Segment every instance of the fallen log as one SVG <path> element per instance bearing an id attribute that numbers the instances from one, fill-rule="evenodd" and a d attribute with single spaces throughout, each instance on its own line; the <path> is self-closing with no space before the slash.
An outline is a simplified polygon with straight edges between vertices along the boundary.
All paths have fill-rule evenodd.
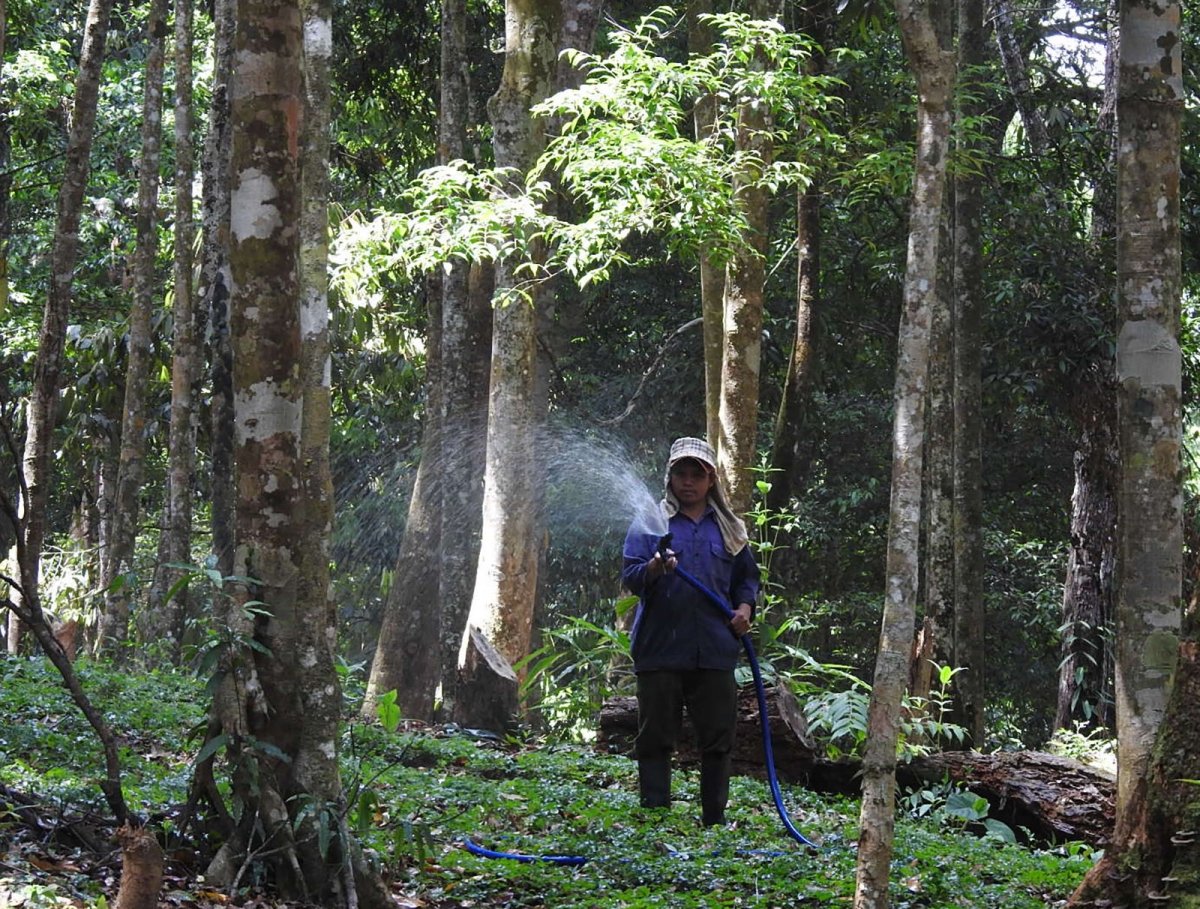
<path id="1" fill-rule="evenodd" d="M 1079 840 L 1095 847 L 1104 846 L 1112 829 L 1115 793 L 1115 781 L 1107 774 L 1067 758 L 1041 752 L 1025 751 L 990 754 L 971 752 L 941 752 L 918 757 L 897 767 L 897 784 L 903 789 L 928 789 L 948 779 L 989 800 L 991 816 L 1006 823 L 1019 834 L 1044 844 Z M 822 792 L 856 796 L 860 788 L 860 762 L 852 759 L 827 760 L 811 739 L 802 713 L 791 693 L 781 689 L 767 689 L 768 710 L 777 777 L 782 782 Z M 739 713 L 733 760 L 735 774 L 766 778 L 758 708 L 754 691 L 743 688 L 739 695 Z M 636 697 L 611 697 L 604 702 L 600 714 L 597 747 L 608 752 L 631 754 L 637 727 Z M 685 722 L 675 757 L 681 765 L 699 761 L 690 722 Z"/>

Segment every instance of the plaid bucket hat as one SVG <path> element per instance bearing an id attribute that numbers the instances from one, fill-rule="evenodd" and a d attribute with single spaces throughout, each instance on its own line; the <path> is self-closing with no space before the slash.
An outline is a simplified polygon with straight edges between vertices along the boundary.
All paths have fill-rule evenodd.
<path id="1" fill-rule="evenodd" d="M 696 459 L 707 465 L 711 469 L 716 470 L 717 455 L 711 445 L 702 439 L 691 437 L 682 437 L 674 441 L 671 447 L 668 464 L 668 469 L 678 461 L 688 458 Z"/>

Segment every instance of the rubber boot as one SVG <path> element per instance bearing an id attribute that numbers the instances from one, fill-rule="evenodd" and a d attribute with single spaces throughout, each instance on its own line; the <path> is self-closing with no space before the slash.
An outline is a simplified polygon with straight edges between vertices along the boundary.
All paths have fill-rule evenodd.
<path id="1" fill-rule="evenodd" d="M 731 754 L 702 756 L 700 779 L 700 790 L 702 813 L 702 822 L 705 827 L 725 825 L 725 811 L 728 800 L 731 765 Z"/>
<path id="2" fill-rule="evenodd" d="M 641 807 L 648 808 L 669 807 L 671 800 L 671 768 L 669 756 L 659 758 L 642 758 L 638 760 L 640 800 Z"/>

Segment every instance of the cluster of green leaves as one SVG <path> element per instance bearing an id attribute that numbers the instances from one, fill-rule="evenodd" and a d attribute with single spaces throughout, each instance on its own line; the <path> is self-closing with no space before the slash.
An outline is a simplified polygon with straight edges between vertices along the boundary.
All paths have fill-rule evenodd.
<path id="1" fill-rule="evenodd" d="M 631 262 L 626 242 L 636 234 L 657 236 L 672 254 L 693 255 L 702 247 L 717 260 L 745 247 L 745 221 L 735 194 L 735 182 L 780 188 L 808 182 L 811 166 L 806 153 L 830 137 L 823 116 L 835 102 L 830 93 L 837 80 L 806 71 L 812 43 L 776 23 L 730 14 L 711 18 L 721 38 L 714 53 L 677 63 L 657 53 L 674 12 L 663 7 L 644 17 L 633 30 L 613 32 L 613 52 L 603 55 L 568 52 L 568 61 L 587 75 L 581 88 L 561 92 L 533 108 L 536 115 L 554 119 L 558 128 L 544 154 L 528 175 L 456 161 L 422 171 L 405 194 L 406 215 L 382 215 L 379 228 L 391 234 L 393 253 L 380 264 L 420 275 L 452 259 L 512 262 L 522 283 L 510 299 L 524 296 L 531 284 L 565 271 L 582 287 L 607 279 L 615 266 Z M 735 141 L 738 110 L 749 103 L 760 107 L 768 117 L 771 140 L 787 152 L 766 161 Z M 709 137 L 691 138 L 689 104 L 705 96 L 718 99 L 718 114 Z M 553 215 L 550 200 L 563 192 L 581 216 L 571 221 Z"/>
<path id="2" fill-rule="evenodd" d="M 15 789 L 55 799 L 66 810 L 96 809 L 103 816 L 106 805 L 96 782 L 104 775 L 101 748 L 93 730 L 71 700 L 57 671 L 46 659 L 0 660 L 0 782 Z M 83 660 L 76 664 L 77 675 L 95 705 L 108 719 L 121 744 L 120 753 L 127 802 L 139 811 L 151 811 L 186 801 L 192 766 L 185 742 L 191 730 L 205 720 L 200 685 L 192 675 L 164 670 L 131 675 L 122 673 L 107 665 Z"/>
<path id="3" fill-rule="evenodd" d="M 701 830 L 698 821 L 698 777 L 695 768 L 680 768 L 675 775 L 675 804 L 669 810 L 638 808 L 635 765 L 626 757 L 575 746 L 509 742 L 453 729 L 412 733 L 392 714 L 384 724 L 346 725 L 341 748 L 350 814 L 347 821 L 368 852 L 405 894 L 413 899 L 475 901 L 482 906 L 549 904 L 565 907 L 624 904 L 630 907 L 731 905 L 769 907 L 804 899 L 826 901 L 850 898 L 853 888 L 857 805 L 784 785 L 785 802 L 796 825 L 821 843 L 820 850 L 801 849 L 785 837 L 764 782 L 734 778 L 728 828 Z M 1066 897 L 1087 868 L 1086 856 L 1051 854 L 975 837 L 926 819 L 899 822 L 892 902 L 896 906 L 961 905 L 1023 909 Z M 101 802 L 95 781 L 101 771 L 100 749 L 44 660 L 0 661 L 1 782 L 17 788 L 58 798 L 68 810 Z M 186 732 L 204 718 L 198 680 L 172 673 L 122 674 L 81 662 L 81 677 L 124 741 L 127 796 L 151 815 L 185 799 L 192 763 Z M 522 864 L 472 855 L 461 845 L 468 836 L 486 848 L 505 852 L 588 856 L 588 863 L 576 871 L 544 863 Z M 326 827 L 333 837 L 338 818 L 330 813 Z"/>

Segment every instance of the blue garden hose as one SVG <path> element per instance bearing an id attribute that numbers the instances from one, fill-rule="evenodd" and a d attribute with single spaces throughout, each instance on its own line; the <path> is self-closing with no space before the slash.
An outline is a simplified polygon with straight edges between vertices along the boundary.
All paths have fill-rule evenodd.
<path id="1" fill-rule="evenodd" d="M 788 834 L 799 843 L 812 847 L 818 846 L 806 837 L 792 822 L 784 803 L 776 772 L 764 684 L 755 650 L 748 634 L 740 637 L 752 671 L 759 709 L 765 761 L 771 792 L 777 812 Z M 493 851 L 480 846 L 469 839 L 464 839 L 465 847 L 473 854 L 491 858 L 504 858 L 521 862 L 541 862 L 563 865 L 581 865 L 587 861 L 587 856 L 539 855 Z M 734 613 L 724 600 L 686 570 L 676 566 L 673 572 L 708 598 L 729 619 L 733 619 Z M 665 558 L 672 534 L 668 533 L 659 540 L 657 550 Z"/>

